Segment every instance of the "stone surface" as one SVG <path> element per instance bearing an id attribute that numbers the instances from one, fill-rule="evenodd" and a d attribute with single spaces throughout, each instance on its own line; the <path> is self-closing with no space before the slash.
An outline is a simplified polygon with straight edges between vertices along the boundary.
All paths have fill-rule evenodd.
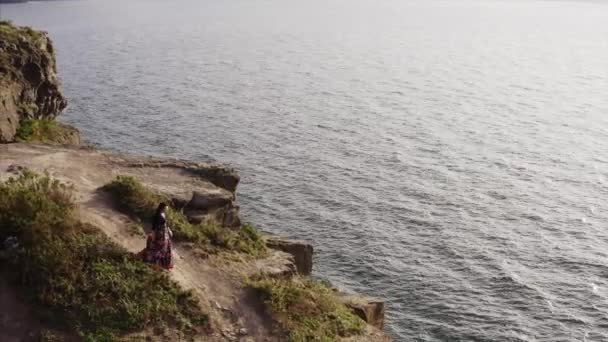
<path id="1" fill-rule="evenodd" d="M 239 215 L 239 207 L 236 203 L 235 189 L 240 178 L 237 172 L 233 169 L 217 162 L 196 163 L 182 160 L 161 160 L 149 158 L 120 157 L 115 156 L 116 161 L 135 168 L 159 168 L 172 169 L 197 178 L 204 181 L 206 185 L 197 187 L 194 191 L 190 189 L 186 190 L 181 186 L 155 185 L 154 187 L 163 195 L 169 198 L 173 205 L 181 209 L 191 222 L 196 223 L 211 221 L 225 227 L 236 229 L 242 225 Z"/>
<path id="2" fill-rule="evenodd" d="M 304 241 L 296 240 L 291 240 L 277 236 L 266 236 L 266 241 L 269 248 L 282 251 L 293 256 L 297 269 L 298 273 L 305 275 L 309 275 L 312 271 L 313 261 L 313 254 L 314 250 L 312 245 Z"/>
<path id="3" fill-rule="evenodd" d="M 234 194 L 224 189 L 213 189 L 215 190 L 201 191 L 194 191 L 191 199 L 187 205 L 186 204 L 186 209 L 195 210 L 208 210 L 217 207 L 226 205 L 231 203 L 234 198 Z"/>
<path id="4" fill-rule="evenodd" d="M 34 31 L 28 28 L 21 28 L 5 24 L 0 24 L 0 143 L 13 141 L 21 119 L 53 119 L 67 106 L 67 102 L 61 92 L 56 70 L 55 57 L 52 42 L 46 33 Z"/>
<path id="5" fill-rule="evenodd" d="M 130 157 L 130 163 L 132 167 L 152 167 L 173 168 L 178 169 L 211 183 L 215 186 L 222 188 L 234 194 L 240 180 L 240 177 L 236 170 L 223 164 L 216 162 L 211 162 L 197 163 L 189 161 L 176 159 L 166 159 L 162 160 L 158 159 Z"/>
<path id="6" fill-rule="evenodd" d="M 194 191 L 190 200 L 184 207 L 184 213 L 192 223 L 209 222 L 214 222 L 222 226 L 232 228 L 238 228 L 242 225 L 239 215 L 239 207 L 235 202 L 235 194 L 223 188 L 216 188 L 214 189 L 207 189 Z"/>
<path id="7" fill-rule="evenodd" d="M 384 302 L 380 300 L 373 298 L 354 295 L 350 295 L 342 294 L 340 297 L 341 301 L 356 315 L 372 326 L 382 330 L 384 327 L 384 319 L 385 315 Z"/>
<path id="8" fill-rule="evenodd" d="M 235 193 L 237 187 L 240 181 L 240 177 L 237 172 L 233 169 L 218 165 L 218 167 L 210 167 L 208 166 L 204 168 L 192 167 L 189 171 L 198 175 L 208 180 L 217 186 L 227 190 L 233 193 Z"/>
<path id="9" fill-rule="evenodd" d="M 284 252 L 275 250 L 271 252 L 267 258 L 255 260 L 253 267 L 253 269 L 249 270 L 251 274 L 258 274 L 278 278 L 286 278 L 294 276 L 297 272 L 297 268 L 295 264 L 293 256 Z"/>

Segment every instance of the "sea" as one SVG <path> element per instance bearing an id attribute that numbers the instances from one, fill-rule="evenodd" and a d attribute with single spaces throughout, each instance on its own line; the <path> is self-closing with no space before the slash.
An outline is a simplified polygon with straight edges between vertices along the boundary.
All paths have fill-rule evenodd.
<path id="1" fill-rule="evenodd" d="M 386 332 L 397 341 L 608 341 L 608 176 L 608 1 L 464 0 L 91 0 L 34 2 L 0 5 L 2 19 L 48 31 L 55 43 L 59 73 L 70 106 L 59 118 L 80 128 L 86 143 L 120 152 L 197 160 L 217 159 L 238 169 L 242 178 L 238 193 L 243 218 L 265 231 L 309 241 L 315 245 L 314 275 L 343 289 L 386 300 Z"/>

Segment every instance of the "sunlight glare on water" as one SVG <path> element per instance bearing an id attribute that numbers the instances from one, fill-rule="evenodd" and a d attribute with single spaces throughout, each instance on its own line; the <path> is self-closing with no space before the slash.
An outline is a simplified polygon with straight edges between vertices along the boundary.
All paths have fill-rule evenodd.
<path id="1" fill-rule="evenodd" d="M 242 174 L 239 196 L 244 218 L 265 230 L 312 241 L 316 248 L 315 274 L 345 289 L 376 296 L 387 300 L 387 331 L 398 341 L 608 341 L 608 224 L 606 175 L 608 168 L 608 3 L 581 1 L 386 0 L 277 1 L 152 0 L 108 1 L 41 1 L 3 6 L 3 17 L 49 31 L 55 42 L 61 78 L 70 104 L 62 119 L 80 128 L 87 142 L 117 151 L 195 159 L 214 158 L 234 165 Z"/>

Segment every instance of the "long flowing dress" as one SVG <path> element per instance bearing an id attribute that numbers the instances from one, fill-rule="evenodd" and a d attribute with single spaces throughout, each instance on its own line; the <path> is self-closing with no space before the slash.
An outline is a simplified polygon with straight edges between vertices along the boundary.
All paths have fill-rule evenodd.
<path id="1" fill-rule="evenodd" d="M 142 257 L 145 262 L 153 264 L 167 270 L 173 268 L 172 257 L 172 248 L 170 232 L 165 215 L 163 212 L 155 221 L 153 225 L 153 231 L 147 238 L 146 248 L 141 253 Z"/>

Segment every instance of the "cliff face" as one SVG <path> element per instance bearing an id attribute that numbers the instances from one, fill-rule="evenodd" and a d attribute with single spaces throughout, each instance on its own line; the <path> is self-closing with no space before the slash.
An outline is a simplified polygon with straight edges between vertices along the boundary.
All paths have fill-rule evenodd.
<path id="1" fill-rule="evenodd" d="M 34 31 L 29 28 L 14 26 L 6 22 L 0 22 L 0 143 L 14 141 L 19 122 L 24 119 L 53 119 L 67 106 L 67 102 L 61 92 L 57 74 L 55 57 L 52 43 L 49 37 L 43 32 Z"/>

